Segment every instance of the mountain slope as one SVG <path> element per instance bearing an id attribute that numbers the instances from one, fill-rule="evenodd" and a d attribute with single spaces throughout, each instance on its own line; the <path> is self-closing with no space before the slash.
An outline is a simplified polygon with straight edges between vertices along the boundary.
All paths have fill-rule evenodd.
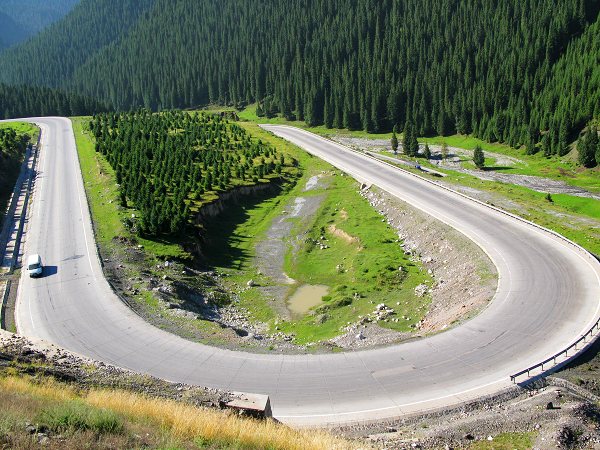
<path id="1" fill-rule="evenodd" d="M 85 0 L 75 6 L 71 12 L 62 20 L 50 26 L 28 41 L 13 49 L 9 49 L 0 56 L 0 80 L 12 84 L 29 84 L 53 87 L 69 87 L 69 81 L 75 69 L 81 65 L 98 50 L 114 41 L 119 39 L 139 17 L 144 12 L 153 4 L 155 0 Z"/>
<path id="2" fill-rule="evenodd" d="M 18 43 L 37 33 L 50 24 L 59 20 L 69 12 L 79 0 L 0 0 L 0 44 L 0 50 Z"/>
<path id="3" fill-rule="evenodd" d="M 578 94 L 588 99 L 585 103 L 558 101 L 546 86 L 565 86 L 577 71 L 578 59 L 568 55 L 597 29 L 600 0 L 580 0 L 557 3 L 552 0 L 499 0 L 495 2 L 462 2 L 455 0 L 269 0 L 250 2 L 235 0 L 145 0 L 141 2 L 106 0 L 84 0 L 70 15 L 37 38 L 0 57 L 0 80 L 11 83 L 34 83 L 65 88 L 106 101 L 118 110 L 141 106 L 153 108 L 191 107 L 211 102 L 240 106 L 257 100 L 265 114 L 281 113 L 314 124 L 379 132 L 411 123 L 419 135 L 471 133 L 490 141 L 502 141 L 514 146 L 525 144 L 534 152 L 545 135 L 547 152 L 561 155 L 569 150 L 568 141 L 598 111 L 598 81 L 585 82 Z M 43 62 L 30 70 L 26 64 L 34 59 Z M 582 52 L 594 51 L 584 46 Z"/>
<path id="4" fill-rule="evenodd" d="M 552 68 L 550 77 L 539 96 L 535 100 L 534 110 L 543 114 L 540 119 L 543 127 L 552 128 L 553 124 L 565 121 L 568 128 L 582 129 L 591 118 L 600 119 L 600 19 L 587 28 L 581 36 L 570 43 L 562 56 Z"/>
<path id="5" fill-rule="evenodd" d="M 4 49 L 3 48 L 11 46 L 22 40 L 27 36 L 27 32 L 19 25 L 9 16 L 3 12 L 0 12 L 0 50 Z"/>

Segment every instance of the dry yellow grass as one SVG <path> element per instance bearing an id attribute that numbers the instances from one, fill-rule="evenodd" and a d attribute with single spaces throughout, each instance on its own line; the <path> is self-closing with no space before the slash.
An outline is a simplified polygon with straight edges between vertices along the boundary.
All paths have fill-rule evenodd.
<path id="1" fill-rule="evenodd" d="M 308 431 L 300 431 L 269 421 L 263 421 L 241 418 L 235 414 L 195 407 L 173 401 L 146 397 L 126 392 L 102 391 L 93 391 L 86 398 L 90 404 L 125 414 L 150 418 L 169 430 L 178 438 L 189 439 L 200 436 L 209 440 L 217 440 L 234 442 L 250 448 L 307 449 L 344 449 L 353 447 L 349 442 L 334 437 L 324 432 L 312 430 Z"/>
<path id="2" fill-rule="evenodd" d="M 31 395 L 30 396 L 47 398 L 59 401 L 65 401 L 77 398 L 76 391 L 66 385 L 53 381 L 55 380 L 48 379 L 41 383 L 33 383 L 30 379 L 23 377 L 9 376 L 7 377 L 0 377 L 0 389 L 9 392 Z"/>
<path id="3" fill-rule="evenodd" d="M 323 431 L 313 430 L 296 430 L 272 421 L 261 421 L 239 417 L 236 413 L 199 408 L 169 400 L 148 397 L 130 392 L 113 390 L 92 390 L 80 394 L 74 389 L 64 384 L 49 380 L 34 382 L 27 378 L 8 376 L 0 379 L 0 389 L 12 392 L 64 401 L 79 398 L 86 403 L 94 407 L 107 409 L 134 419 L 143 420 L 154 423 L 170 433 L 176 438 L 186 440 L 202 439 L 209 441 L 217 441 L 247 448 L 258 448 L 299 450 L 318 449 L 340 449 L 357 448 L 352 443 L 333 436 Z"/>

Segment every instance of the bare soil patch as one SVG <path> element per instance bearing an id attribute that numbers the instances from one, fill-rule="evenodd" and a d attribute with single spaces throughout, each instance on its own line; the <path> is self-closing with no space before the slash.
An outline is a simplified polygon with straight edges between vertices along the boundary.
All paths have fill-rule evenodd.
<path id="1" fill-rule="evenodd" d="M 334 236 L 339 238 L 343 240 L 349 244 L 356 245 L 360 245 L 360 239 L 354 236 L 352 236 L 343 230 L 338 228 L 334 223 L 327 228 L 328 232 Z"/>

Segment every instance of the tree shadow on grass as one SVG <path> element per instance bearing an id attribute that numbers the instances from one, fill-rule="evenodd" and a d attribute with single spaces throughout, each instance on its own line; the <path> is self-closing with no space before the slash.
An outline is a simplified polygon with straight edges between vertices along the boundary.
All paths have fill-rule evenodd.
<path id="1" fill-rule="evenodd" d="M 514 169 L 514 167 L 502 166 L 488 166 L 483 168 L 484 171 L 509 171 Z"/>
<path id="2" fill-rule="evenodd" d="M 278 195 L 282 190 L 280 186 L 273 185 L 271 189 L 267 189 L 252 195 L 247 195 L 239 198 L 237 202 L 233 200 L 230 201 L 224 211 L 217 216 L 211 218 L 205 222 L 202 237 L 202 251 L 206 265 L 213 267 L 220 267 L 234 269 L 239 269 L 243 263 L 247 262 L 251 256 L 251 252 L 242 249 L 240 243 L 254 236 L 248 235 L 242 235 L 235 233 L 236 228 L 248 220 L 251 216 L 250 212 L 256 209 L 264 202 Z"/>

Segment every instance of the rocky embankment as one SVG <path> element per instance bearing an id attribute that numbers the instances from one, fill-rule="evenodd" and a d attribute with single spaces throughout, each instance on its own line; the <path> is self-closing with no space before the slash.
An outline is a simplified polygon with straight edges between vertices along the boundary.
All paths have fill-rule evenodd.
<path id="1" fill-rule="evenodd" d="M 389 421 L 343 428 L 335 431 L 345 436 L 362 439 L 367 443 L 383 449 L 457 449 L 480 445 L 474 448 L 498 449 L 529 448 L 538 450 L 551 449 L 600 449 L 600 410 L 598 406 L 599 398 L 564 381 L 550 377 L 526 389 L 516 386 L 501 393 L 452 408 L 423 415 L 417 415 Z M 519 439 L 520 445 L 510 445 L 511 439 Z"/>
<path id="2" fill-rule="evenodd" d="M 472 317 L 482 310 L 493 297 L 497 286 L 497 274 L 495 266 L 480 248 L 459 232 L 391 195 L 374 187 L 364 187 L 361 193 L 397 232 L 405 252 L 411 255 L 413 261 L 421 263 L 435 280 L 433 286 L 420 285 L 415 288 L 415 294 L 420 297 L 430 296 L 431 302 L 413 333 L 400 333 L 380 327 L 377 323 L 386 318 L 391 306 L 377 305 L 374 309 L 373 313 L 348 326 L 343 335 L 331 341 L 343 348 L 362 348 L 389 344 L 410 338 L 444 330 Z"/>
<path id="3" fill-rule="evenodd" d="M 56 380 L 73 384 L 82 389 L 97 388 L 113 388 L 127 390 L 152 396 L 182 401 L 197 406 L 217 407 L 225 401 L 229 401 L 231 394 L 223 391 L 178 383 L 171 383 L 147 375 L 143 375 L 74 354 L 55 345 L 39 340 L 30 339 L 4 331 L 0 329 L 0 374 L 5 373 L 10 367 L 10 374 L 18 373 L 52 378 Z"/>

